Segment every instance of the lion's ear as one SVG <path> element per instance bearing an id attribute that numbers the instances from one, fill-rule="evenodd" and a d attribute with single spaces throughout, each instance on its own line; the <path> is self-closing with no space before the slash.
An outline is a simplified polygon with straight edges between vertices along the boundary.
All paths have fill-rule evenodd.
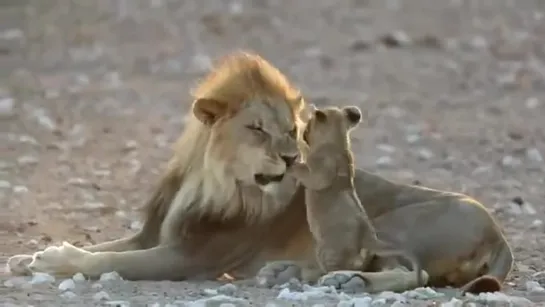
<path id="1" fill-rule="evenodd" d="M 209 126 L 214 124 L 218 119 L 225 115 L 228 109 L 227 104 L 221 102 L 213 99 L 201 98 L 194 101 L 192 108 L 194 116 L 204 124 Z"/>
<path id="2" fill-rule="evenodd" d="M 354 106 L 348 106 L 343 108 L 343 111 L 348 122 L 350 127 L 352 128 L 356 126 L 361 122 L 362 118 L 362 113 L 360 109 L 358 107 Z"/>

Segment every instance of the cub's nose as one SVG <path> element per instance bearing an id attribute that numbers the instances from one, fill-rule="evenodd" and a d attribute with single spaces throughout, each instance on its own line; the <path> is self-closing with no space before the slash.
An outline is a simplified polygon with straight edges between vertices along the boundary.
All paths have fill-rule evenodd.
<path id="1" fill-rule="evenodd" d="M 294 156 L 286 155 L 281 155 L 282 160 L 285 162 L 287 167 L 289 167 L 293 165 L 297 159 L 298 157 L 298 155 L 292 155 Z"/>

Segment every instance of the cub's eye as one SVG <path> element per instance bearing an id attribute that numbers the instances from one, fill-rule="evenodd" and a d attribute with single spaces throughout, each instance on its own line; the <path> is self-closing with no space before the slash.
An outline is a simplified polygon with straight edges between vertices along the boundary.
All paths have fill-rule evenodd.
<path id="1" fill-rule="evenodd" d="M 256 125 L 252 124 L 254 125 L 248 125 L 245 127 L 253 131 L 258 132 L 264 132 L 264 131 L 260 126 Z"/>

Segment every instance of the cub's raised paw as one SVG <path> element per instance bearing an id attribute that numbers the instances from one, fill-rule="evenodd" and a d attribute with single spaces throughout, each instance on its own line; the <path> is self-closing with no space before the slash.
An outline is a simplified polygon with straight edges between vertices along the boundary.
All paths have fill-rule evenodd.
<path id="1" fill-rule="evenodd" d="M 36 272 L 41 272 L 53 274 L 59 276 L 70 276 L 83 270 L 82 266 L 85 264 L 86 257 L 92 253 L 89 252 L 74 246 L 67 242 L 63 242 L 62 246 L 55 246 L 47 247 L 44 251 L 36 252 L 33 256 L 32 262 L 28 265 L 29 269 Z"/>
<path id="2" fill-rule="evenodd" d="M 280 285 L 286 283 L 292 279 L 301 279 L 302 269 L 296 262 L 290 261 L 276 261 L 267 263 L 264 267 L 260 269 L 256 276 L 256 281 L 259 286 L 266 287 L 271 287 L 276 285 Z"/>
<path id="3" fill-rule="evenodd" d="M 6 265 L 6 271 L 14 275 L 32 275 L 32 271 L 28 267 L 31 262 L 33 258 L 33 256 L 32 255 L 28 255 L 20 254 L 21 255 L 16 255 L 9 258 Z"/>
<path id="4" fill-rule="evenodd" d="M 357 293 L 366 292 L 368 284 L 364 278 L 359 271 L 348 271 L 333 271 L 328 273 L 324 275 L 318 280 L 317 285 L 322 286 L 332 286 L 347 293 Z"/>

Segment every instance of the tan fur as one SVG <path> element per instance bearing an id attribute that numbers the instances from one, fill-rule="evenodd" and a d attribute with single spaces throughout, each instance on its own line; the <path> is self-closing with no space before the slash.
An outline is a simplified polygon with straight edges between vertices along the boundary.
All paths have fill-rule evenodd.
<path id="1" fill-rule="evenodd" d="M 280 177 L 288 168 L 284 158 L 291 163 L 296 156 L 298 139 L 293 139 L 293 128 L 299 128 L 299 112 L 305 104 L 299 93 L 275 67 L 257 55 L 238 52 L 221 61 L 214 70 L 194 91 L 195 98 L 189 118 L 166 171 L 147 202 L 143 229 L 133 236 L 80 249 L 68 244 L 35 253 L 28 269 L 60 275 L 80 272 L 94 278 L 105 272 L 116 271 L 127 280 L 173 280 L 203 278 L 214 279 L 226 272 L 237 278 L 251 278 L 263 267 L 281 269 L 280 261 L 290 261 L 310 268 L 308 274 L 316 264 L 313 240 L 307 222 L 304 192 L 290 176 Z M 511 269 L 512 254 L 503 235 L 493 219 L 481 205 L 467 196 L 393 183 L 361 170 L 356 170 L 354 182 L 357 193 L 365 209 L 379 233 L 384 233 L 412 248 L 430 276 L 430 285 L 464 285 L 488 273 L 502 283 Z M 405 265 L 387 257 L 374 257 L 369 268 L 378 272 L 358 272 L 367 283 L 366 292 L 408 289 L 415 286 L 413 273 L 400 270 Z M 26 263 L 28 257 L 14 256 L 14 264 Z M 267 130 L 263 136 L 256 128 Z"/>
<path id="2" fill-rule="evenodd" d="M 359 199 L 354 187 L 354 162 L 350 142 L 350 133 L 360 122 L 362 115 L 360 109 L 354 106 L 342 107 L 315 108 L 304 132 L 304 137 L 309 146 L 305 163 L 299 163 L 293 166 L 289 172 L 305 186 L 307 217 L 311 232 L 316 242 L 316 250 L 317 260 L 324 273 L 339 270 L 365 270 L 374 253 L 383 256 L 399 256 L 408 259 L 411 263 L 420 285 L 424 284 L 418 261 L 410 252 L 388 244 L 377 237 L 377 233 Z"/>

